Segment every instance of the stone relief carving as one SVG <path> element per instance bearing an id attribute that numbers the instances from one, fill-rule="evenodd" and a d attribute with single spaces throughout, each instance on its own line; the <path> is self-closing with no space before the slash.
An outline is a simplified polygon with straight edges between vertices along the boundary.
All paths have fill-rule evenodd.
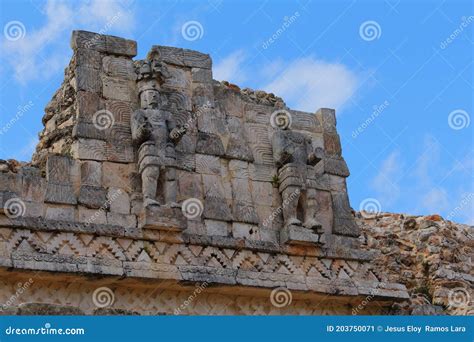
<path id="1" fill-rule="evenodd" d="M 274 126 L 277 130 L 273 133 L 272 140 L 273 156 L 278 168 L 279 191 L 283 202 L 282 207 L 284 223 L 281 242 L 291 240 L 303 242 L 318 242 L 318 237 L 315 233 L 321 233 L 321 224 L 316 218 L 318 189 L 316 185 L 322 173 L 322 168 L 316 167 L 323 158 L 325 152 L 320 148 L 314 148 L 310 137 L 302 133 L 291 130 L 290 125 L 291 119 L 290 114 L 283 110 L 278 113 L 279 118 L 275 119 Z"/>
<path id="2" fill-rule="evenodd" d="M 176 153 L 175 148 L 181 135 L 177 133 L 178 129 L 173 114 L 161 108 L 164 101 L 159 91 L 160 85 L 167 74 L 166 68 L 154 59 L 150 61 L 144 61 L 138 68 L 138 84 L 140 103 L 140 108 L 133 113 L 131 120 L 132 138 L 134 143 L 138 148 L 138 166 L 142 181 L 142 188 L 144 207 L 166 205 L 177 208 L 176 197 Z M 164 181 L 161 188 L 163 195 L 162 203 L 158 202 L 157 195 L 160 173 L 164 173 Z"/>

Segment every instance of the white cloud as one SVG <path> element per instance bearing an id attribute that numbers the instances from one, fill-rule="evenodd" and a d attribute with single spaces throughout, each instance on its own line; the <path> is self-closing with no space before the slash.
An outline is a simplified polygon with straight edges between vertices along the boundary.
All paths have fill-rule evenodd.
<path id="1" fill-rule="evenodd" d="M 357 76 L 343 64 L 327 62 L 310 57 L 293 60 L 277 78 L 273 80 L 263 87 L 266 90 L 284 98 L 288 104 L 296 109 L 313 112 L 322 107 L 334 108 L 339 111 L 345 103 L 354 95 L 359 83 Z"/>
<path id="2" fill-rule="evenodd" d="M 421 201 L 421 205 L 425 212 L 430 214 L 433 213 L 441 213 L 449 208 L 449 203 L 448 194 L 444 188 L 439 187 L 437 188 L 433 188 L 422 196 Z"/>
<path id="3" fill-rule="evenodd" d="M 214 66 L 214 78 L 218 80 L 225 80 L 238 84 L 251 79 L 255 88 L 271 92 L 284 99 L 291 108 L 310 112 L 314 112 L 321 107 L 332 108 L 340 111 L 344 104 L 354 95 L 360 82 L 359 77 L 344 64 L 327 62 L 310 57 L 296 59 L 286 64 L 280 59 L 270 61 L 254 69 L 245 64 L 246 55 L 242 50 L 238 50 L 223 59 Z"/>
<path id="4" fill-rule="evenodd" d="M 26 26 L 26 33 L 23 38 L 15 41 L 10 41 L 4 38 L 1 44 L 6 61 L 12 66 L 16 80 L 23 84 L 33 79 L 45 79 L 63 69 L 69 59 L 71 53 L 68 42 L 72 30 L 81 29 L 104 33 L 115 31 L 128 34 L 134 25 L 134 16 L 127 2 L 118 0 L 96 0 L 80 3 L 69 2 L 56 0 L 50 0 L 45 5 L 44 12 L 46 17 L 44 25 L 36 29 Z"/>
<path id="5" fill-rule="evenodd" d="M 402 163 L 400 153 L 398 150 L 394 151 L 383 161 L 378 173 L 372 181 L 371 185 L 378 195 L 378 199 L 383 203 L 389 204 L 395 202 L 400 195 L 400 187 L 398 183 L 398 178 L 400 177 L 402 170 Z"/>
<path id="6" fill-rule="evenodd" d="M 228 81 L 234 83 L 239 83 L 244 82 L 247 78 L 246 73 L 243 69 L 243 63 L 245 59 L 245 53 L 241 50 L 239 50 L 234 52 L 217 63 L 213 68 L 213 75 L 214 79 L 222 81 L 223 80 Z"/>

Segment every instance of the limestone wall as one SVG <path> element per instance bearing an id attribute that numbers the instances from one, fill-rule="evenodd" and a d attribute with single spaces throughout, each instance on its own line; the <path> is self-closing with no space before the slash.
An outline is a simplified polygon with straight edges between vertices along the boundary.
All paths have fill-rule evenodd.
<path id="1" fill-rule="evenodd" d="M 284 313 L 310 313 L 325 312 L 322 307 L 307 308 L 299 298 L 315 303 L 325 298 L 338 301 L 337 307 L 326 312 L 345 313 L 367 295 L 373 296 L 378 312 L 407 297 L 405 286 L 390 281 L 371 263 L 379 251 L 361 248 L 358 228 L 351 213 L 345 180 L 349 173 L 341 151 L 334 110 L 324 109 L 311 113 L 290 110 L 278 96 L 212 80 L 212 61 L 206 53 L 154 45 L 145 60 L 131 60 L 136 54 L 136 41 L 75 30 L 70 43 L 74 53 L 63 84 L 46 108 L 45 126 L 32 164 L 0 167 L 0 267 L 11 270 L 16 278 L 24 272 L 34 272 L 35 293 L 43 293 L 44 287 L 62 289 L 67 278 L 84 285 L 65 292 L 72 301 L 43 300 L 43 304 L 57 303 L 78 308 L 90 314 L 94 309 L 82 307 L 81 299 L 88 296 L 93 285 L 83 275 L 102 276 L 120 304 L 115 309 L 157 313 L 147 302 L 127 307 L 129 287 L 144 297 L 148 290 L 141 282 L 169 282 L 163 300 L 180 289 L 192 293 L 192 284 L 205 282 L 215 288 L 208 294 L 212 301 L 232 293 L 231 301 L 247 304 L 254 295 L 266 302 L 263 309 L 233 308 L 233 313 L 271 313 L 273 309 L 268 297 L 271 289 L 282 288 L 291 292 L 298 304 Z M 139 143 L 132 138 L 132 123 L 140 111 L 151 111 L 159 121 L 161 116 L 175 120 L 177 140 L 161 151 L 157 142 Z M 143 160 L 159 163 L 160 175 L 156 183 L 156 204 L 144 205 Z M 301 194 L 295 206 L 295 221 L 310 219 L 311 226 L 285 222 L 286 201 L 282 198 L 283 188 L 297 186 Z M 312 152 L 301 162 L 282 165 L 275 158 L 276 152 L 290 153 L 287 146 L 277 145 L 286 139 Z M 154 86 L 159 93 L 159 108 L 144 108 L 143 90 Z M 281 113 L 290 121 L 284 131 L 275 126 L 276 113 Z M 14 303 L 12 310 L 18 310 L 20 304 L 40 300 L 31 293 Z M 197 203 L 198 215 L 186 215 L 185 202 Z M 5 280 L 3 297 L 12 297 L 12 283 Z M 157 141 L 168 136 L 167 132 L 155 137 Z M 166 124 L 161 120 L 156 126 L 159 131 Z M 296 151 L 292 157 L 297 162 L 301 156 Z M 216 306 L 212 314 L 225 309 Z M 190 313 L 206 313 L 200 309 Z"/>
<path id="2" fill-rule="evenodd" d="M 444 219 L 438 215 L 424 216 L 414 216 L 398 214 L 382 213 L 373 217 L 364 217 L 358 214 L 357 221 L 362 231 L 362 248 L 377 249 L 381 252 L 374 261 L 377 270 L 385 273 L 390 281 L 406 285 L 410 295 L 410 300 L 394 306 L 394 313 L 419 315 L 424 314 L 474 315 L 474 270 L 473 266 L 474 248 L 474 227 L 455 223 Z"/>

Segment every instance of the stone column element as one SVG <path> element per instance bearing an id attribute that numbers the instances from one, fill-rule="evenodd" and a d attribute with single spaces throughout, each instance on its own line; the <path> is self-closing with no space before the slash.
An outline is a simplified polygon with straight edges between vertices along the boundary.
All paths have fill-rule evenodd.
<path id="1" fill-rule="evenodd" d="M 138 150 L 137 163 L 142 183 L 143 205 L 142 226 L 168 229 L 174 225 L 167 222 L 162 222 L 163 219 L 175 220 L 177 214 L 180 207 L 176 202 L 177 189 L 176 178 L 176 146 L 181 136 L 175 120 L 172 113 L 164 109 L 165 100 L 160 91 L 161 84 L 170 76 L 166 68 L 152 53 L 147 60 L 137 62 L 136 66 L 140 108 L 132 113 L 131 122 L 132 140 Z"/>
<path id="2" fill-rule="evenodd" d="M 323 150 L 319 148 L 313 148 L 311 138 L 304 134 L 289 129 L 289 125 L 277 126 L 272 138 L 273 156 L 278 168 L 278 175 L 279 189 L 282 199 L 282 207 L 284 223 L 281 239 L 282 243 L 292 243 L 305 244 L 318 242 L 319 238 L 317 233 L 321 233 L 321 225 L 315 218 L 318 207 L 317 201 L 318 191 L 317 187 L 319 175 L 315 167 L 323 158 Z"/>

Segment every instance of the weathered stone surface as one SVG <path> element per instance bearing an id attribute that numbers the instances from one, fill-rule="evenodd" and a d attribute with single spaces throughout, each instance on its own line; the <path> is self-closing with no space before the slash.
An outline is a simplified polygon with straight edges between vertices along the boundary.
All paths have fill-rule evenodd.
<path id="1" fill-rule="evenodd" d="M 196 147 L 196 152 L 199 153 L 220 156 L 224 155 L 225 151 L 221 139 L 216 135 L 211 133 L 199 132 Z"/>
<path id="2" fill-rule="evenodd" d="M 154 206 L 149 206 L 143 210 L 143 211 L 140 215 L 138 224 L 140 228 L 144 228 L 148 229 L 170 231 L 180 231 L 185 229 L 186 225 L 186 220 L 179 208 L 164 207 Z"/>
<path id="3" fill-rule="evenodd" d="M 137 98 L 136 91 L 136 87 L 133 81 L 125 81 L 121 78 L 105 76 L 102 76 L 103 95 L 106 99 L 123 101 L 130 102 L 135 102 Z"/>
<path id="4" fill-rule="evenodd" d="M 131 61 L 137 49 L 135 42 L 115 37 L 78 31 L 73 34 L 74 57 L 65 72 L 65 80 L 45 109 L 44 127 L 32 165 L 0 160 L 0 204 L 15 196 L 25 203 L 24 216 L 11 219 L 0 205 L 0 298 L 8 298 L 16 291 L 15 282 L 33 270 L 43 272 L 24 301 L 73 305 L 88 314 L 98 314 L 96 309 L 87 305 L 96 287 L 109 286 L 118 300 L 103 314 L 170 314 L 177 308 L 183 313 L 260 314 L 284 314 L 349 313 L 365 296 L 373 295 L 370 313 L 381 313 L 395 301 L 408 298 L 405 287 L 387 280 L 382 269 L 375 269 L 372 261 L 403 240 L 393 238 L 375 252 L 368 245 L 378 241 L 360 233 L 349 204 L 345 179 L 350 174 L 342 157 L 334 110 L 323 109 L 314 114 L 288 109 L 280 97 L 258 90 L 242 89 L 228 82 L 213 81 L 210 56 L 193 51 L 167 47 L 154 47 L 146 59 Z M 395 260 L 387 259 L 394 271 L 410 262 L 404 254 L 424 244 L 431 244 L 420 253 L 439 253 L 433 263 L 448 256 L 440 246 L 451 248 L 451 239 L 430 241 L 442 227 L 441 218 L 433 217 L 423 222 L 399 224 L 416 237 L 415 247 L 405 243 Z M 434 277 L 471 284 L 472 278 L 466 265 L 452 269 L 443 264 Z M 286 308 L 271 307 L 270 291 L 280 285 L 292 291 L 293 304 Z M 213 287 L 186 309 L 181 304 L 192 294 L 197 281 Z M 448 284 L 432 286 L 436 304 L 446 304 Z M 110 127 L 96 128 L 97 114 L 109 115 Z M 423 307 L 411 313 L 435 312 L 431 306 Z M 402 279 L 414 279 L 408 269 L 403 269 Z M 284 124 L 282 114 L 291 116 L 288 128 Z M 471 254 L 465 248 L 456 258 Z"/>
<path id="5" fill-rule="evenodd" d="M 49 155 L 47 162 L 47 168 L 46 172 L 48 180 L 45 197 L 45 202 L 63 204 L 76 204 L 77 202 L 72 186 L 70 173 L 71 167 L 71 160 L 66 157 L 54 155 Z"/>
<path id="6" fill-rule="evenodd" d="M 101 91 L 102 87 L 102 83 L 98 73 L 96 69 L 90 67 L 84 66 L 78 66 L 76 69 L 76 91 L 84 91 L 88 92 L 97 93 Z"/>
<path id="7" fill-rule="evenodd" d="M 100 186 L 102 182 L 102 164 L 98 162 L 94 161 L 85 161 L 81 163 L 80 167 L 81 179 L 81 183 L 85 185 L 96 186 Z"/>
<path id="8" fill-rule="evenodd" d="M 45 217 L 47 219 L 63 221 L 74 221 L 75 216 L 74 213 L 74 209 L 73 207 L 61 206 L 57 206 L 53 207 L 48 207 L 46 208 Z"/>
<path id="9" fill-rule="evenodd" d="M 110 211 L 113 212 L 123 214 L 130 214 L 130 198 L 126 191 L 122 189 L 114 188 L 109 188 L 107 195 L 108 202 L 110 203 Z"/>
<path id="10" fill-rule="evenodd" d="M 255 240 L 259 240 L 260 238 L 259 230 L 258 226 L 249 224 L 235 222 L 235 223 L 232 224 L 232 234 L 234 238 L 241 238 Z"/>
<path id="11" fill-rule="evenodd" d="M 108 207 L 107 198 L 107 193 L 105 189 L 101 187 L 89 185 L 81 185 L 78 201 L 81 204 L 89 208 L 97 209 L 103 207 Z"/>
<path id="12" fill-rule="evenodd" d="M 73 144 L 71 150 L 74 157 L 81 160 L 91 160 L 102 161 L 106 160 L 106 142 L 100 140 L 92 139 L 86 139 L 80 138 L 75 142 Z"/>
<path id="13" fill-rule="evenodd" d="M 125 80 L 135 80 L 136 76 L 133 66 L 133 63 L 131 59 L 109 56 L 107 56 L 102 59 L 103 71 L 109 76 L 114 77 L 121 78 Z"/>
<path id="14" fill-rule="evenodd" d="M 283 228 L 282 233 L 281 231 L 280 237 L 281 243 L 300 245 L 307 245 L 317 243 L 319 239 L 318 235 L 309 229 L 299 226 L 291 225 Z"/>
<path id="15" fill-rule="evenodd" d="M 209 220 L 205 220 L 205 222 L 206 234 L 212 236 L 228 236 L 230 231 L 229 223 L 224 221 Z"/>

